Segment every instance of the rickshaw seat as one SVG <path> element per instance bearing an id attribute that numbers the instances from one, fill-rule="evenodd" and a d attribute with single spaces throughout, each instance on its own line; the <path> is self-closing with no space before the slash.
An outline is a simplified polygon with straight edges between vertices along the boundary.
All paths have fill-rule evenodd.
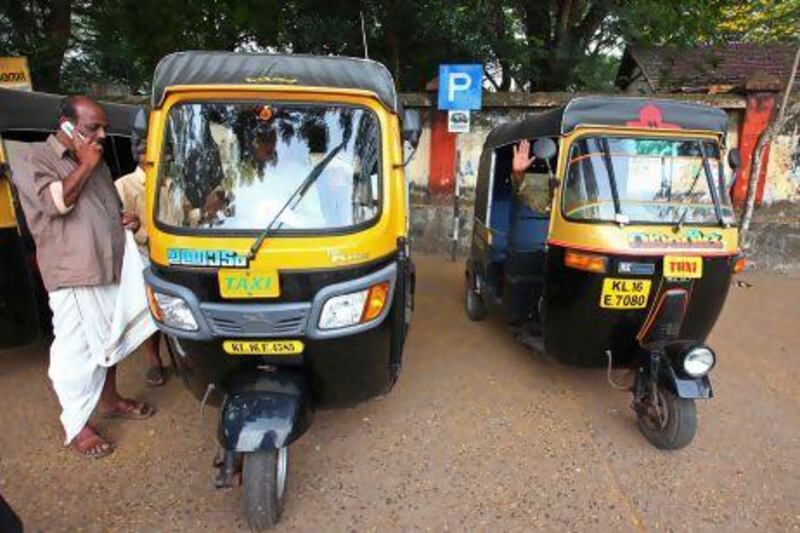
<path id="1" fill-rule="evenodd" d="M 491 249 L 492 261 L 501 261 L 505 259 L 508 250 L 510 222 L 511 202 L 508 200 L 497 200 L 493 202 L 490 222 L 492 238 Z"/>

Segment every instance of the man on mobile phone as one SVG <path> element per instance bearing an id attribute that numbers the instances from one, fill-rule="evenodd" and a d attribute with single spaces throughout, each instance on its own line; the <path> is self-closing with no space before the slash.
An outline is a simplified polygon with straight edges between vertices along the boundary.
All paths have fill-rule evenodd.
<path id="1" fill-rule="evenodd" d="M 49 375 L 62 408 L 61 420 L 66 434 L 66 444 L 83 457 L 97 458 L 109 455 L 114 449 L 113 444 L 99 435 L 88 422 L 96 407 L 102 416 L 142 420 L 153 415 L 154 409 L 145 403 L 122 398 L 117 392 L 115 363 L 133 351 L 157 330 L 136 291 L 144 291 L 140 260 L 131 236 L 124 233 L 126 229 L 137 231 L 139 222 L 136 216 L 122 213 L 120 201 L 103 157 L 103 142 L 106 136 L 107 118 L 104 109 L 89 97 L 72 96 L 64 99 L 58 113 L 58 132 L 32 150 L 30 158 L 33 177 L 19 185 L 22 206 L 37 246 L 37 259 L 53 314 L 54 339 L 50 351 Z"/>

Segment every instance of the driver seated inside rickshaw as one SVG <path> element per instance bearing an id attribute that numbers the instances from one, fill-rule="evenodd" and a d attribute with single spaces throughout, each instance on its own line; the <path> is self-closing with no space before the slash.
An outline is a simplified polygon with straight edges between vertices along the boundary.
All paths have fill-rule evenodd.
<path id="1" fill-rule="evenodd" d="M 374 218 L 379 208 L 379 162 L 377 144 L 364 142 L 378 126 L 373 117 L 362 112 L 344 114 L 336 109 L 319 116 L 300 108 L 228 104 L 199 109 L 198 104 L 185 104 L 170 111 L 177 128 L 169 130 L 162 164 L 165 168 L 160 182 L 158 221 L 177 227 L 236 229 L 262 229 L 273 223 L 274 229 L 299 230 L 345 228 Z"/>
<path id="2" fill-rule="evenodd" d="M 534 251 L 544 249 L 548 233 L 552 194 L 550 180 L 553 169 L 553 162 L 537 159 L 531 152 L 531 143 L 527 140 L 521 140 L 512 150 L 511 178 L 514 191 L 514 205 L 512 209 L 511 230 L 511 246 L 514 251 Z"/>

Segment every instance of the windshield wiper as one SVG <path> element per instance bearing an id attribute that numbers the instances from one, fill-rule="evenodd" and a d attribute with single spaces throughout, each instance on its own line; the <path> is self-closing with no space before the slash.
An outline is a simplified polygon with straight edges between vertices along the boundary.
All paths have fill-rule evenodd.
<path id="1" fill-rule="evenodd" d="M 344 143 L 337 146 L 326 155 L 311 171 L 304 179 L 299 186 L 282 206 L 254 242 L 248 254 L 248 260 L 253 260 L 264 241 L 271 233 L 276 223 L 287 209 L 292 210 L 296 207 L 303 197 L 325 168 L 344 146 Z"/>
<path id="2" fill-rule="evenodd" d="M 698 141 L 702 157 L 702 163 L 695 176 L 689 190 L 686 195 L 686 200 L 691 201 L 691 197 L 702 173 L 706 172 L 707 185 L 710 180 L 710 168 L 703 143 Z M 674 231 L 677 232 L 681 230 L 689 209 L 689 205 L 684 201 L 685 206 L 682 214 L 674 227 Z M 718 220 L 721 220 L 721 215 L 719 211 L 717 202 L 713 190 L 713 181 L 709 185 L 712 197 L 712 201 L 714 201 L 715 211 L 718 217 Z"/>
<path id="3" fill-rule="evenodd" d="M 608 138 L 602 136 L 601 140 L 601 144 L 603 151 L 603 159 L 609 180 L 615 211 L 615 220 L 621 224 L 624 219 L 621 210 L 621 204 L 617 187 L 615 172 L 613 165 Z"/>

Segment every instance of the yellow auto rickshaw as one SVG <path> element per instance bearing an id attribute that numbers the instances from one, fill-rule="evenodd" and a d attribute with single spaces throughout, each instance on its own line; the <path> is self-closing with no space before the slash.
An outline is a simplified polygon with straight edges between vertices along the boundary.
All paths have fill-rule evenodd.
<path id="1" fill-rule="evenodd" d="M 176 365 L 191 390 L 204 403 L 221 403 L 217 486 L 232 486 L 240 475 L 244 486 L 244 513 L 250 525 L 257 529 L 274 525 L 281 515 L 288 472 L 288 446 L 305 432 L 317 407 L 355 403 L 387 392 L 397 380 L 411 315 L 414 275 L 407 239 L 409 223 L 402 140 L 418 141 L 419 115 L 402 112 L 388 69 L 376 62 L 351 58 L 212 52 L 184 52 L 167 55 L 155 70 L 146 159 L 150 265 L 145 274 L 152 313 L 168 340 Z"/>
<path id="2" fill-rule="evenodd" d="M 717 358 L 705 341 L 722 309 L 733 273 L 743 267 L 723 163 L 727 123 L 725 113 L 717 108 L 675 101 L 624 97 L 576 97 L 565 106 L 499 126 L 487 136 L 479 165 L 471 253 L 466 265 L 466 315 L 480 321 L 492 307 L 501 311 L 522 341 L 569 365 L 608 366 L 634 368 L 633 403 L 640 430 L 651 443 L 662 449 L 679 449 L 693 440 L 697 426 L 695 399 L 712 397 L 709 375 Z M 534 160 L 522 179 L 512 178 L 513 152 L 522 141 L 531 142 Z M 729 151 L 730 166 L 738 166 L 738 151 Z"/>

